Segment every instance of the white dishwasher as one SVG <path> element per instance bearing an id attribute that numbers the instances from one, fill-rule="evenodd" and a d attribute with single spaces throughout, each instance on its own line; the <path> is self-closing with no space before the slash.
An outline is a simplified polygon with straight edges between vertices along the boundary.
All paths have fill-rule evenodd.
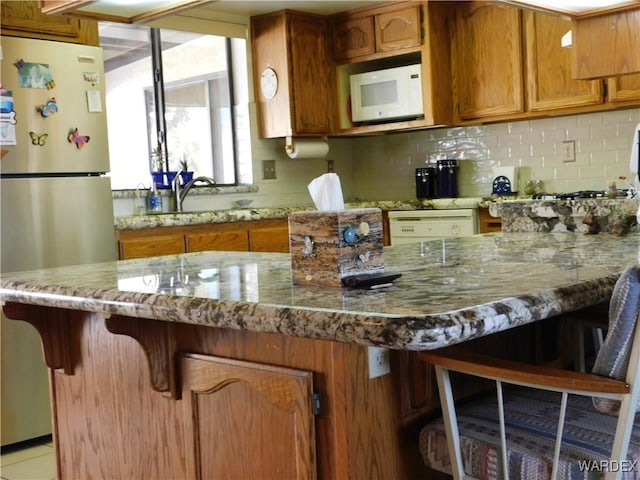
<path id="1" fill-rule="evenodd" d="M 477 209 L 438 209 L 434 210 L 393 211 L 389 212 L 390 235 L 391 245 L 395 245 L 418 242 L 424 240 L 437 238 L 466 236 L 478 233 L 478 218 Z"/>

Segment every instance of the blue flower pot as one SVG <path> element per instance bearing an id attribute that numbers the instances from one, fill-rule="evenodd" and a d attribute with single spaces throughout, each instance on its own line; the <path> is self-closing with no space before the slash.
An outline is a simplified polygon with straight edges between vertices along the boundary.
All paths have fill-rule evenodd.
<path id="1" fill-rule="evenodd" d="M 181 184 L 184 185 L 185 185 L 193 179 L 194 173 L 194 172 L 187 171 L 183 171 L 181 174 Z"/>

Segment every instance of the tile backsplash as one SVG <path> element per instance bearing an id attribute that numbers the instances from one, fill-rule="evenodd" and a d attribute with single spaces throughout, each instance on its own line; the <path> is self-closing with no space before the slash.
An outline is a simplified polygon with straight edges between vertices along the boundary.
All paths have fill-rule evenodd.
<path id="1" fill-rule="evenodd" d="M 493 167 L 518 166 L 519 178 L 517 189 L 522 192 L 527 179 L 543 180 L 546 192 L 563 192 L 592 189 L 605 190 L 609 180 L 617 180 L 619 188 L 625 184 L 617 178 L 629 175 L 629 162 L 634 129 L 640 122 L 640 108 L 477 126 L 433 129 L 375 137 L 352 139 L 352 175 L 346 189 L 354 197 L 374 200 L 415 198 L 414 178 L 415 170 L 439 159 L 457 159 L 460 165 L 459 186 L 461 196 L 485 196 L 491 194 L 492 172 Z M 575 161 L 564 162 L 564 141 L 575 141 Z"/>
<path id="2" fill-rule="evenodd" d="M 437 128 L 410 132 L 352 138 L 331 138 L 328 159 L 333 160 L 335 171 L 340 177 L 345 199 L 376 200 L 409 200 L 415 198 L 415 170 L 439 159 L 457 159 L 459 167 L 459 196 L 490 196 L 494 167 L 518 167 L 519 178 L 517 189 L 522 192 L 527 179 L 541 180 L 548 193 L 593 189 L 605 190 L 609 181 L 629 174 L 629 163 L 634 127 L 640 123 L 640 107 L 613 111 L 465 127 Z M 285 154 L 284 139 L 257 139 L 256 104 L 250 104 L 249 115 L 252 130 L 250 154 L 254 177 L 246 181 L 257 187 L 257 191 L 233 194 L 193 195 L 184 202 L 187 209 L 229 209 L 238 199 L 252 199 L 252 207 L 271 207 L 312 204 L 307 186 L 312 179 L 327 172 L 327 159 L 292 160 Z M 116 215 L 130 215 L 134 207 L 131 199 L 114 200 Z M 575 141 L 575 162 L 563 162 L 563 141 Z M 263 179 L 262 160 L 275 160 L 276 179 Z M 617 180 L 620 188 L 624 183 Z"/>

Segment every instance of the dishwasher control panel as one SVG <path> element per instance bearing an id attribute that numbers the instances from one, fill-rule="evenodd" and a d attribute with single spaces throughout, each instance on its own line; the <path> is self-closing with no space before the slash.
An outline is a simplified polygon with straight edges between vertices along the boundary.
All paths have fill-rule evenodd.
<path id="1" fill-rule="evenodd" d="M 477 209 L 444 209 L 440 210 L 389 211 L 389 216 L 391 244 L 396 245 L 417 242 L 430 239 L 473 235 L 478 233 L 478 222 Z"/>

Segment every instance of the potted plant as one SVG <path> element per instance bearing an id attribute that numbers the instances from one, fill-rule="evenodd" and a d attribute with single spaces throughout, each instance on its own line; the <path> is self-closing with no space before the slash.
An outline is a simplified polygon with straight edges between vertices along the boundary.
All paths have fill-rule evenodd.
<path id="1" fill-rule="evenodd" d="M 179 161 L 179 171 L 180 169 L 182 171 L 181 175 L 182 183 L 183 185 L 188 183 L 189 182 L 193 179 L 194 172 L 189 170 L 189 162 L 184 156 L 183 159 Z"/>

